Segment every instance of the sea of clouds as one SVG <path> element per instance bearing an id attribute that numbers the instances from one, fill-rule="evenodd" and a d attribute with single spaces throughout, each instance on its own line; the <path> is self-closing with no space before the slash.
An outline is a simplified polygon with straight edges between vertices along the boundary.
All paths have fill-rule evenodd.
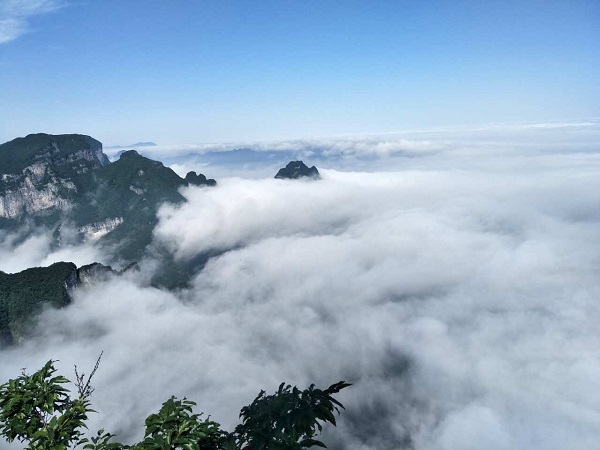
<path id="1" fill-rule="evenodd" d="M 128 442 L 141 438 L 144 418 L 170 396 L 187 397 L 228 430 L 238 423 L 239 408 L 250 403 L 262 388 L 271 393 L 283 381 L 303 387 L 313 383 L 325 387 L 342 379 L 354 384 L 338 395 L 348 410 L 342 412 L 337 428 L 327 428 L 324 439 L 331 449 L 503 450 L 508 449 L 593 449 L 600 435 L 600 141 L 599 123 L 539 124 L 306 141 L 243 147 L 256 157 L 241 170 L 229 159 L 209 159 L 214 153 L 233 152 L 241 146 L 173 155 L 175 169 L 201 168 L 210 178 L 219 173 L 217 188 L 185 188 L 186 204 L 162 206 L 154 241 L 184 262 L 207 252 L 215 254 L 194 278 L 190 289 L 170 293 L 147 286 L 143 276 L 129 275 L 77 291 L 71 307 L 44 312 L 34 337 L 20 346 L 0 351 L 0 380 L 16 377 L 24 366 L 31 372 L 52 357 L 67 376 L 74 365 L 90 369 L 101 351 L 105 352 L 94 380 L 92 431 L 103 426 Z M 69 246 L 52 254 L 46 236 L 41 232 L 24 241 L 0 234 L 0 271 L 71 257 L 81 264 L 104 258 L 95 246 Z M 271 179 L 281 159 L 291 156 L 319 166 L 321 181 L 288 181 Z"/>

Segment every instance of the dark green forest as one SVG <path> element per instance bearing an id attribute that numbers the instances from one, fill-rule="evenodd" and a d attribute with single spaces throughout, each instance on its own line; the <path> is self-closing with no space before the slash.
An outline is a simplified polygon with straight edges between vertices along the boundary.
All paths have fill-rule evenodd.
<path id="1" fill-rule="evenodd" d="M 0 344 L 12 343 L 22 338 L 36 316 L 42 309 L 44 305 L 60 308 L 68 305 L 71 301 L 68 291 L 77 282 L 77 267 L 71 262 L 57 262 L 48 267 L 41 267 L 31 268 L 15 274 L 8 274 L 0 271 Z"/>

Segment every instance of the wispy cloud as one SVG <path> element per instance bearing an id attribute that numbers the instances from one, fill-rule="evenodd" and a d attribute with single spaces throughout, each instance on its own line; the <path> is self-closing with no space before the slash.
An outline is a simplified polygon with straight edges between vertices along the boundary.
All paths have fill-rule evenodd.
<path id="1" fill-rule="evenodd" d="M 0 44 L 11 42 L 29 31 L 30 29 L 29 19 L 33 16 L 51 12 L 63 7 L 66 5 L 66 1 L 62 0 L 4 0 L 0 5 Z"/>

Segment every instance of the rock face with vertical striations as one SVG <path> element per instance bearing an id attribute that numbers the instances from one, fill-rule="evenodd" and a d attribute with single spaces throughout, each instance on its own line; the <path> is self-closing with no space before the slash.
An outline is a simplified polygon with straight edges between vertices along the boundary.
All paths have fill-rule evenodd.
<path id="1" fill-rule="evenodd" d="M 65 212 L 73 206 L 73 198 L 78 191 L 72 180 L 76 177 L 109 164 L 109 160 L 102 151 L 102 146 L 100 142 L 88 136 L 73 134 L 56 136 L 45 134 L 32 134 L 22 138 L 17 138 L 0 146 L 0 218 L 18 220 L 25 216 L 48 216 L 58 211 Z"/>
<path id="2" fill-rule="evenodd" d="M 298 179 L 302 178 L 321 179 L 320 174 L 315 166 L 309 167 L 305 165 L 302 161 L 292 161 L 287 164 L 285 168 L 280 169 L 275 176 L 276 179 Z"/>

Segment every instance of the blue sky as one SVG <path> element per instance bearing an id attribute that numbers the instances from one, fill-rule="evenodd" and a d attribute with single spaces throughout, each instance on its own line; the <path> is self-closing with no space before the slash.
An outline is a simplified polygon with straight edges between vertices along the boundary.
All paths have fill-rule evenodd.
<path id="1" fill-rule="evenodd" d="M 600 117 L 600 1 L 382 1 L 278 0 L 253 1 L 11 0 L 0 0 L 0 142 L 33 132 L 90 134 L 109 146 L 150 140 L 160 143 L 187 143 L 261 140 L 384 132 L 445 126 L 502 122 L 579 120 Z"/>

